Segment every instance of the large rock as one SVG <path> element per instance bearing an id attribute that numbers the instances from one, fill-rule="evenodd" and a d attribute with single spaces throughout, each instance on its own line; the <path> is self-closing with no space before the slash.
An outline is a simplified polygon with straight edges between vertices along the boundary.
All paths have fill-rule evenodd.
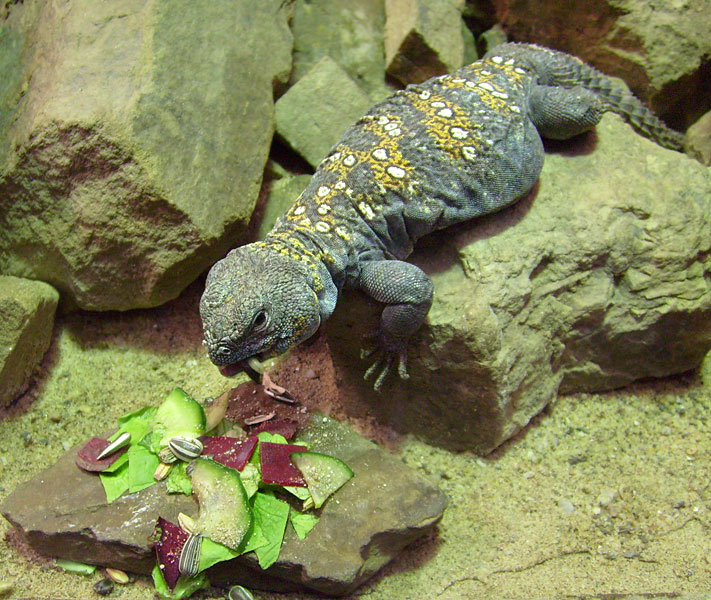
<path id="1" fill-rule="evenodd" d="M 288 79 L 292 38 L 281 0 L 209 0 L 148 3 L 138 0 L 116 3 L 50 1 L 15 5 L 0 31 L 0 227 L 0 272 L 46 280 L 81 308 L 100 310 L 154 306 L 174 297 L 206 267 L 223 255 L 246 226 L 255 203 L 274 128 L 272 98 L 274 81 Z"/>
<path id="2" fill-rule="evenodd" d="M 706 0 L 681 0 L 670 2 L 649 2 L 645 0 L 576 0 L 572 2 L 546 2 L 532 3 L 525 0 L 494 0 L 497 16 L 512 40 L 537 43 L 572 53 L 609 74 L 624 79 L 634 92 L 651 106 L 655 112 L 682 130 L 701 116 L 711 105 L 711 90 L 708 85 L 711 41 L 708 31 L 711 20 L 711 4 Z"/>
<path id="3" fill-rule="evenodd" d="M 385 11 L 384 0 L 296 0 L 291 26 L 294 37 L 294 64 L 291 79 L 292 83 L 298 81 L 324 56 L 328 56 L 340 65 L 357 84 L 375 101 L 388 94 L 388 88 L 385 83 L 384 36 Z"/>
<path id="4" fill-rule="evenodd" d="M 344 131 L 366 112 L 372 103 L 368 96 L 333 59 L 325 55 L 293 86 L 276 102 L 276 120 L 277 132 L 287 144 L 313 166 L 317 166 L 334 144 L 338 142 Z"/>
<path id="5" fill-rule="evenodd" d="M 711 345 L 711 171 L 682 154 L 663 149 L 636 134 L 617 117 L 606 114 L 595 134 L 550 146 L 535 193 L 503 212 L 428 237 L 412 259 L 433 277 L 436 294 L 427 324 L 410 344 L 410 381 L 402 382 L 393 377 L 379 395 L 361 380 L 365 364 L 359 357 L 358 336 L 377 323 L 381 307 L 356 295 L 344 295 L 326 327 L 343 403 L 354 417 L 366 415 L 451 448 L 488 452 L 516 433 L 560 392 L 603 390 L 622 386 L 640 378 L 666 376 L 696 367 Z"/>
<path id="6" fill-rule="evenodd" d="M 20 394 L 24 391 L 34 370 L 40 363 L 51 342 L 55 311 L 59 297 L 58 292 L 48 284 L 9 276 L 0 276 L 0 407 L 8 405 Z"/>
<path id="7" fill-rule="evenodd" d="M 385 55 L 387 74 L 404 84 L 419 83 L 431 77 L 456 70 L 464 64 L 465 43 L 463 32 L 465 27 L 462 20 L 463 0 L 446 0 L 438 2 L 430 2 L 426 0 L 386 0 Z"/>
<path id="8" fill-rule="evenodd" d="M 313 449 L 336 456 L 347 462 L 356 476 L 322 508 L 320 521 L 302 542 L 289 527 L 278 563 L 263 572 L 253 556 L 248 554 L 210 569 L 210 580 L 217 585 L 241 584 L 253 588 L 286 591 L 307 588 L 332 596 L 346 594 L 371 576 L 394 557 L 405 545 L 429 531 L 440 518 L 446 506 L 446 497 L 436 486 L 394 457 L 335 421 L 318 415 L 299 437 Z M 193 499 L 182 495 L 167 496 L 161 483 L 120 498 L 110 505 L 106 504 L 103 489 L 97 477 L 79 470 L 74 463 L 77 448 L 73 448 L 55 465 L 15 490 L 0 507 L 3 515 L 18 528 L 29 544 L 39 553 L 148 574 L 155 564 L 155 556 L 148 543 L 158 515 L 176 523 L 179 511 L 195 516 L 198 507 Z"/>

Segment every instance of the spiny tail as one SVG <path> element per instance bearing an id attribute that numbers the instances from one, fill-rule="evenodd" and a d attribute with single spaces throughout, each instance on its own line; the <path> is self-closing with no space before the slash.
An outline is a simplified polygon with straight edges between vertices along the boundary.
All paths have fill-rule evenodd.
<path id="1" fill-rule="evenodd" d="M 525 56 L 538 75 L 540 83 L 546 85 L 557 85 L 565 87 L 581 86 L 594 92 L 605 104 L 607 109 L 618 114 L 630 123 L 634 129 L 644 136 L 667 148 L 683 152 L 684 137 L 681 133 L 671 129 L 665 124 L 647 107 L 624 87 L 616 83 L 608 76 L 571 55 L 531 44 L 506 44 L 496 48 L 497 53 L 502 49 L 506 48 L 505 52 L 520 58 Z"/>

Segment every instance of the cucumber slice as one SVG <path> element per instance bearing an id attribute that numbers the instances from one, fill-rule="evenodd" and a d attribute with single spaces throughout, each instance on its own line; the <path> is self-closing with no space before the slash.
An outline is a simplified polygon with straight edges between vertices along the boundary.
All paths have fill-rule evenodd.
<path id="1" fill-rule="evenodd" d="M 335 457 L 315 452 L 306 451 L 291 453 L 291 459 L 294 464 L 301 472 L 307 484 L 310 493 L 313 499 L 315 508 L 320 508 L 327 499 L 353 477 L 354 473 L 345 463 Z"/>
<path id="2" fill-rule="evenodd" d="M 164 401 L 158 408 L 154 418 L 154 429 L 161 431 L 162 435 L 160 442 L 161 447 L 167 445 L 170 439 L 176 436 L 197 437 L 205 433 L 206 421 L 205 413 L 201 405 L 190 397 L 187 393 L 180 388 L 175 388 L 168 395 Z"/>
<path id="3" fill-rule="evenodd" d="M 209 459 L 198 458 L 189 465 L 188 470 L 192 480 L 192 485 L 199 502 L 199 515 L 195 522 L 195 531 L 235 551 L 252 527 L 253 516 L 246 492 L 238 472 Z"/>

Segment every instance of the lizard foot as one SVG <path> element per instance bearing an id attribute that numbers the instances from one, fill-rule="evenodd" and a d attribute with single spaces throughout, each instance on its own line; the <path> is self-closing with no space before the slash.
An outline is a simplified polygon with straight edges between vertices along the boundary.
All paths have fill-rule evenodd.
<path id="1" fill-rule="evenodd" d="M 375 391 L 379 391 L 386 377 L 392 370 L 394 361 L 397 359 L 399 376 L 402 380 L 406 380 L 410 377 L 407 371 L 407 350 L 406 346 L 398 349 L 386 349 L 381 346 L 376 345 L 375 347 L 365 350 L 361 350 L 361 358 L 367 358 L 377 352 L 379 354 L 378 358 L 366 371 L 364 375 L 365 380 L 379 372 L 374 382 L 374 386 Z"/>

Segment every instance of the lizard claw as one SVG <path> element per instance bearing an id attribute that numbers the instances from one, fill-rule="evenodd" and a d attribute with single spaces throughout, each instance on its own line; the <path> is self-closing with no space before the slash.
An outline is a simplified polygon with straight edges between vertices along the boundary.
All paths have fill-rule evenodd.
<path id="1" fill-rule="evenodd" d="M 380 349 L 380 355 L 377 361 L 372 364 L 366 371 L 364 375 L 364 380 L 368 379 L 377 372 L 380 371 L 374 382 L 374 390 L 379 391 L 385 379 L 392 369 L 394 360 L 397 356 L 398 362 L 398 375 L 402 380 L 406 380 L 410 377 L 407 371 L 407 352 L 406 347 L 399 350 L 390 350 Z M 361 357 L 364 358 L 373 354 L 379 348 L 378 347 L 361 352 Z"/>

